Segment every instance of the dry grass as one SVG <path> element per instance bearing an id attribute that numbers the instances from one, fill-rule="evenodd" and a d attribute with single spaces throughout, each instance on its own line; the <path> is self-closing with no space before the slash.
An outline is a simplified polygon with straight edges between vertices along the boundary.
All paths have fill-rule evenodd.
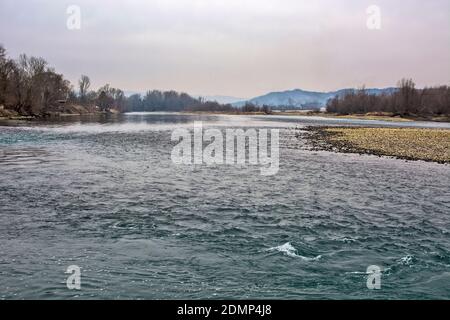
<path id="1" fill-rule="evenodd" d="M 450 130 L 432 129 L 389 128 L 361 128 L 325 128 L 327 139 L 332 145 L 338 145 L 338 150 L 343 148 L 350 152 L 368 153 L 372 154 L 391 156 L 406 159 L 432 161 L 443 163 L 450 163 Z"/>

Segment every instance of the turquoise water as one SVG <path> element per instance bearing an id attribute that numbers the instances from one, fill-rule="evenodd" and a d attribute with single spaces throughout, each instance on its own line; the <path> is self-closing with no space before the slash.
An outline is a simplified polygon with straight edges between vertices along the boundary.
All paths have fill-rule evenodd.
<path id="1" fill-rule="evenodd" d="M 181 299 L 263 298 L 286 299 L 443 299 L 450 299 L 450 167 L 446 165 L 356 155 L 309 151 L 295 130 L 307 125 L 325 124 L 358 125 L 362 121 L 295 117 L 207 116 L 160 114 L 131 114 L 112 119 L 69 120 L 63 123 L 0 123 L 0 295 L 2 299 L 120 298 Z M 258 166 L 175 166 L 169 157 L 174 143 L 170 138 L 174 128 L 191 128 L 194 120 L 202 120 L 205 127 L 223 130 L 230 127 L 280 129 L 280 171 L 274 176 L 262 177 Z M 65 269 L 71 265 L 81 266 L 81 291 L 67 290 Z M 366 268 L 375 264 L 382 269 L 380 290 L 368 290 Z M 367 122 L 371 125 L 404 126 L 448 126 L 448 124 Z"/>

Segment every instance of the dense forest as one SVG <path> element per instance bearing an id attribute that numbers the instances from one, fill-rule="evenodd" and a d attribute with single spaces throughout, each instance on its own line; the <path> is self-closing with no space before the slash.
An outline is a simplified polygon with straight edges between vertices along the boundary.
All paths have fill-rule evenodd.
<path id="1" fill-rule="evenodd" d="M 421 89 L 416 89 L 414 82 L 410 79 L 403 79 L 398 84 L 398 89 L 389 94 L 375 95 L 368 94 L 365 88 L 349 92 L 344 95 L 329 100 L 327 104 L 327 112 L 342 114 L 361 114 L 382 112 L 402 116 L 418 116 L 422 117 L 437 116 L 446 116 L 450 115 L 450 86 L 445 86 L 433 87 Z"/>
<path id="2" fill-rule="evenodd" d="M 127 97 L 122 89 L 114 88 L 107 84 L 96 90 L 91 90 L 91 82 L 89 76 L 83 75 L 75 86 L 65 79 L 63 75 L 58 73 L 42 58 L 32 57 L 22 54 L 15 60 L 7 57 L 5 48 L 0 45 L 0 112 L 8 114 L 8 110 L 17 115 L 37 117 L 68 113 L 79 114 L 101 112 L 164 111 L 205 111 L 228 112 L 269 112 L 268 107 L 260 107 L 249 104 L 240 109 L 233 108 L 230 104 L 223 105 L 216 102 L 205 101 L 201 98 L 194 98 L 187 94 L 170 91 L 163 92 L 155 90 L 149 91 L 144 95 L 135 94 Z"/>
<path id="3" fill-rule="evenodd" d="M 216 102 L 204 101 L 200 98 L 194 98 L 185 93 L 180 93 L 173 91 L 163 91 L 153 90 L 148 92 L 144 95 L 136 94 L 132 95 L 126 100 L 125 111 L 129 112 L 138 111 L 173 111 L 177 112 L 184 111 L 237 111 L 230 105 L 223 105 Z"/>

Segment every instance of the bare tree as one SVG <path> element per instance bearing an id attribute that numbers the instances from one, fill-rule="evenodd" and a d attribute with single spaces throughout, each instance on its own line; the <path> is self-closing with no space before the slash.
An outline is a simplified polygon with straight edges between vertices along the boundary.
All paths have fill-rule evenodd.
<path id="1" fill-rule="evenodd" d="M 85 104 L 87 101 L 87 95 L 91 84 L 90 79 L 88 76 L 84 75 L 82 75 L 78 83 L 79 85 L 79 95 L 81 104 Z"/>
<path id="2" fill-rule="evenodd" d="M 5 103 L 6 99 L 7 92 L 8 80 L 9 75 L 12 70 L 10 61 L 8 60 L 6 56 L 6 52 L 5 48 L 1 45 L 0 46 L 0 105 L 2 105 Z"/>
<path id="3" fill-rule="evenodd" d="M 388 112 L 402 116 L 407 115 L 419 116 L 444 115 L 450 115 L 450 87 L 444 86 L 420 89 L 416 89 L 414 82 L 410 79 L 404 79 L 398 82 L 398 88 L 389 93 L 385 93 L 380 95 L 369 94 L 364 88 L 355 93 L 353 90 L 342 95 L 329 100 L 327 104 L 327 111 L 335 113 L 344 114 L 378 112 Z"/>
<path id="4" fill-rule="evenodd" d="M 415 106 L 416 100 L 415 100 L 417 93 L 415 89 L 415 84 L 412 79 L 402 79 L 398 84 L 399 91 L 398 94 L 398 102 L 397 107 L 395 111 L 401 115 L 404 115 L 408 113 L 414 113 Z"/>

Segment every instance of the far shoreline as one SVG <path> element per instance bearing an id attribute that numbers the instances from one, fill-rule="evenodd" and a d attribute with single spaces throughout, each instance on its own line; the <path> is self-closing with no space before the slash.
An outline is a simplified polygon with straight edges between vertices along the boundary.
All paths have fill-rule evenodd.
<path id="1" fill-rule="evenodd" d="M 51 112 L 46 114 L 30 115 L 22 115 L 16 112 L 11 112 L 9 109 L 7 113 L 1 113 L 5 109 L 0 109 L 0 121 L 47 121 L 49 120 L 56 121 L 59 119 L 65 119 L 81 117 L 88 117 L 109 116 L 113 116 L 123 114 L 115 110 L 103 111 L 88 112 L 76 113 Z"/>
<path id="2" fill-rule="evenodd" d="M 173 112 L 174 113 L 201 115 L 226 115 L 275 116 L 291 116 L 314 117 L 319 117 L 333 119 L 375 120 L 379 121 L 406 122 L 427 122 L 450 123 L 450 116 L 433 116 L 427 117 L 410 115 L 406 116 L 395 115 L 386 113 L 349 114 L 344 115 L 340 114 L 321 111 L 302 110 L 282 111 L 273 111 L 269 113 L 261 112 L 245 112 L 237 110 L 235 112 L 229 111 L 187 111 Z M 22 115 L 15 113 L 5 114 L 0 112 L 0 121 L 40 121 L 64 119 L 80 117 L 86 117 L 112 115 L 119 115 L 131 112 L 119 112 L 116 110 L 109 111 L 103 111 L 76 113 L 63 113 L 53 112 L 48 114 L 32 115 Z M 162 110 L 153 112 L 166 112 Z M 153 111 L 147 111 L 149 114 Z"/>
<path id="3" fill-rule="evenodd" d="M 191 114 L 218 115 L 250 115 L 273 116 L 273 115 L 280 116 L 294 116 L 317 117 L 321 117 L 335 119 L 344 119 L 367 120 L 392 121 L 399 122 L 411 122 L 415 121 L 420 122 L 439 122 L 450 123 L 450 116 L 433 116 L 427 117 L 410 115 L 408 116 L 402 116 L 385 113 L 350 114 L 344 115 L 333 113 L 319 111 L 301 110 L 296 111 L 272 111 L 271 113 L 257 112 L 244 112 L 238 111 L 234 112 L 212 111 L 183 111 L 180 113 Z"/>

